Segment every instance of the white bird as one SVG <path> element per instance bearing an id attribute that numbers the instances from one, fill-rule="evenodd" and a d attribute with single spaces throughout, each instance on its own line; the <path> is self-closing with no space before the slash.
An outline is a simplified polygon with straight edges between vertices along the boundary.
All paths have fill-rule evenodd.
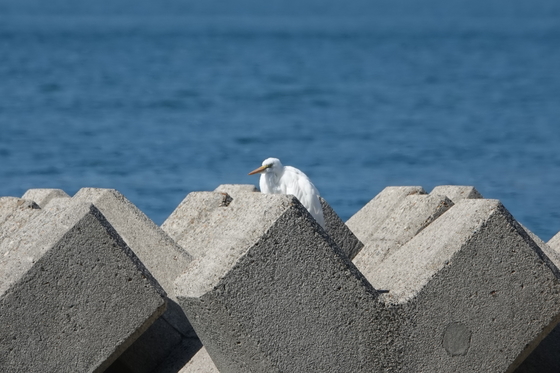
<path id="1" fill-rule="evenodd" d="M 259 184 L 262 193 L 271 194 L 289 194 L 295 196 L 314 218 L 324 229 L 325 225 L 322 207 L 319 197 L 319 193 L 317 189 L 306 175 L 298 169 L 290 166 L 283 166 L 279 159 L 275 158 L 269 158 L 263 161 L 262 166 L 249 173 L 251 175 L 261 173 Z"/>

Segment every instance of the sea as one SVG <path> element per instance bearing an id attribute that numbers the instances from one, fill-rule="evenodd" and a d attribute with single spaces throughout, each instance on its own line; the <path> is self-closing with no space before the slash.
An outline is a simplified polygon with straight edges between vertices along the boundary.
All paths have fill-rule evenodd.
<path id="1" fill-rule="evenodd" d="M 499 199 L 516 219 L 546 241 L 560 230 L 560 0 L 425 0 L 344 0 L 258 1 L 254 0 L 78 1 L 0 0 L 0 196 L 22 196 L 28 188 L 59 188 L 72 195 L 83 187 L 115 188 L 160 225 L 191 191 L 213 191 L 219 184 L 258 184 L 258 177 L 246 175 L 270 156 L 304 171 L 340 217 L 346 221 L 387 186 L 420 185 L 428 192 L 437 185 L 472 185 L 486 198 Z"/>

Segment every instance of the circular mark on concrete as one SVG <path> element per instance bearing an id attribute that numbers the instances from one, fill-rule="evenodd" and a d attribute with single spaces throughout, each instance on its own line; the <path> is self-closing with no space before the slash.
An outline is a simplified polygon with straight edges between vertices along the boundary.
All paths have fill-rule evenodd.
<path id="1" fill-rule="evenodd" d="M 458 322 L 454 322 L 449 324 L 446 328 L 443 335 L 443 346 L 448 353 L 452 356 L 461 356 L 466 354 L 470 346 L 472 332 L 463 324 Z"/>

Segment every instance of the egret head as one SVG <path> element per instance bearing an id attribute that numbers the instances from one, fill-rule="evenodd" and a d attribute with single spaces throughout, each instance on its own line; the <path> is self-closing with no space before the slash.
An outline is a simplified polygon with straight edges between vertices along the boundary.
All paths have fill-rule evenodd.
<path id="1" fill-rule="evenodd" d="M 279 159 L 275 158 L 267 158 L 267 159 L 263 161 L 262 166 L 250 172 L 249 175 L 260 173 L 277 172 L 282 169 L 282 165 Z"/>

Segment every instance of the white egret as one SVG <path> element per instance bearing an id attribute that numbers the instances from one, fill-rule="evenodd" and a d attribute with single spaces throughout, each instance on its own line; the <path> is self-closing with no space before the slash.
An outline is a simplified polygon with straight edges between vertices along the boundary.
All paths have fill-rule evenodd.
<path id="1" fill-rule="evenodd" d="M 283 166 L 279 159 L 275 158 L 269 158 L 263 161 L 262 166 L 249 173 L 251 175 L 261 173 L 259 184 L 262 193 L 271 194 L 289 194 L 295 196 L 300 202 L 310 213 L 319 224 L 324 228 L 324 219 L 322 207 L 319 197 L 319 193 L 317 189 L 306 175 L 298 169 L 290 166 Z"/>

